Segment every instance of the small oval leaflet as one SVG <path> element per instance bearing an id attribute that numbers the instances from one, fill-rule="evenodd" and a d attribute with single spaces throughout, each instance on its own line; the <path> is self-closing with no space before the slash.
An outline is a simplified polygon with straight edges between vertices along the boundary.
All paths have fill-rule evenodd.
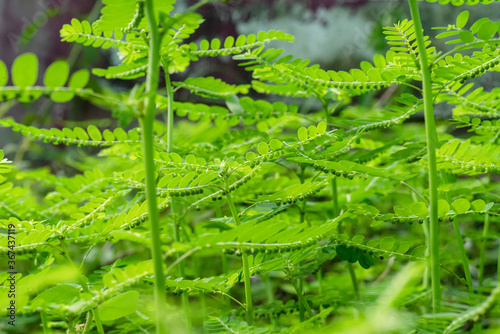
<path id="1" fill-rule="evenodd" d="M 0 87 L 4 86 L 7 84 L 8 80 L 8 73 L 7 68 L 4 62 L 0 60 Z"/>
<path id="2" fill-rule="evenodd" d="M 460 29 L 464 27 L 466 25 L 469 18 L 469 12 L 467 11 L 462 11 L 458 16 L 456 20 L 456 27 Z"/>
<path id="3" fill-rule="evenodd" d="M 327 128 L 327 124 L 324 122 L 320 122 L 317 126 L 317 133 L 319 134 L 323 134 L 325 133 Z"/>
<path id="4" fill-rule="evenodd" d="M 53 88 L 54 87 L 60 87 L 64 86 L 68 78 L 69 72 L 69 64 L 65 61 L 60 60 L 51 64 L 47 69 L 44 75 L 44 82 L 45 86 Z"/>
<path id="5" fill-rule="evenodd" d="M 14 61 L 12 68 L 12 80 L 15 86 L 24 87 L 33 86 L 36 82 L 38 74 L 38 59 L 35 54 L 31 53 L 26 53 L 17 57 Z"/>
<path id="6" fill-rule="evenodd" d="M 462 214 L 468 211 L 469 210 L 471 205 L 469 201 L 465 199 L 461 198 L 456 200 L 451 204 L 451 208 L 458 214 Z"/>
<path id="7" fill-rule="evenodd" d="M 77 138 L 81 140 L 85 141 L 89 140 L 89 137 L 87 133 L 80 127 L 75 127 L 73 130 Z"/>
<path id="8" fill-rule="evenodd" d="M 298 131 L 298 139 L 301 141 L 306 141 L 308 138 L 308 132 L 307 128 L 303 127 L 300 127 Z"/>
<path id="9" fill-rule="evenodd" d="M 90 137 L 93 141 L 100 141 L 102 140 L 102 136 L 98 128 L 94 125 L 89 125 L 87 129 L 87 131 Z"/>
<path id="10" fill-rule="evenodd" d="M 113 132 L 115 136 L 118 141 L 123 141 L 127 140 L 128 137 L 126 132 L 121 128 L 115 128 Z"/>
<path id="11" fill-rule="evenodd" d="M 268 153 L 269 151 L 269 147 L 267 143 L 263 142 L 262 142 L 260 143 L 259 143 L 257 148 L 258 152 L 260 155 L 264 155 Z"/>
<path id="12" fill-rule="evenodd" d="M 272 139 L 269 144 L 272 150 L 278 150 L 282 148 L 283 146 L 282 142 L 280 140 L 276 139 Z"/>

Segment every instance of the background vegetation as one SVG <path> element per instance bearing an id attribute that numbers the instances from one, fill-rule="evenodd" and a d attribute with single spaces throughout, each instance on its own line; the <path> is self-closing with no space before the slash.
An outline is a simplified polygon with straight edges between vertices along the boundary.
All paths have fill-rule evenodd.
<path id="1" fill-rule="evenodd" d="M 178 3 L 168 17 L 157 12 L 170 12 L 171 1 L 155 2 L 156 12 L 141 2 L 108 0 L 104 5 L 61 0 L 50 2 L 1 4 L 0 129 L 0 190 L 1 252 L 8 258 L 8 228 L 16 227 L 17 321 L 15 329 L 3 322 L 0 330 L 22 333 L 128 333 L 147 332 L 259 333 L 278 332 L 374 333 L 495 332 L 499 326 L 498 203 L 498 80 L 498 4 L 458 6 L 419 2 L 424 32 L 433 44 L 420 45 L 407 2 L 261 1 L 216 2 L 199 6 L 195 2 Z M 423 52 L 429 56 L 429 91 L 424 89 Z M 153 12 L 163 44 L 154 45 Z M 3 311 L 9 302 L 5 280 L 0 299 Z M 430 143 L 437 148 L 435 161 L 428 153 Z M 142 19 L 137 21 L 123 21 L 132 13 Z M 440 233 L 439 239 L 433 237 L 433 225 Z M 2 281 L 9 277 L 7 270 L 0 277 Z"/>

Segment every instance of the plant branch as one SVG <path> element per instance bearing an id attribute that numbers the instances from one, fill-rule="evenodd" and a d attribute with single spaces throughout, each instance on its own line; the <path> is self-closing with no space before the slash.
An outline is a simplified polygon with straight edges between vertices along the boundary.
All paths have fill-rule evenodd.
<path id="1" fill-rule="evenodd" d="M 430 246 L 431 277 L 433 312 L 440 312 L 441 298 L 440 271 L 439 250 L 438 200 L 438 181 L 436 163 L 436 156 L 437 136 L 433 111 L 432 88 L 431 75 L 427 57 L 427 53 L 417 0 L 409 0 L 411 15 L 413 20 L 419 53 L 420 64 L 422 75 L 424 108 L 426 137 L 428 157 L 429 188 Z"/>

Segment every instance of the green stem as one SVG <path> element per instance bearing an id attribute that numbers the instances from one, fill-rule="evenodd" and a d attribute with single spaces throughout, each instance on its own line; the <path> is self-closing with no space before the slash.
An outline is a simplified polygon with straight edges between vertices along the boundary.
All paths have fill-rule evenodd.
<path id="1" fill-rule="evenodd" d="M 417 0 L 409 0 L 409 3 L 415 31 L 419 53 L 419 57 L 422 75 L 425 123 L 428 158 L 429 190 L 430 244 L 431 277 L 433 312 L 439 312 L 441 307 L 440 263 L 439 258 L 439 236 L 438 213 L 438 181 L 436 163 L 436 148 L 437 136 L 433 111 L 432 89 L 431 74 L 429 68 L 422 26 L 418 7 Z"/>
<path id="2" fill-rule="evenodd" d="M 299 280 L 299 284 L 298 288 L 297 293 L 299 296 L 300 303 L 299 304 L 299 314 L 300 322 L 303 322 L 305 319 L 305 314 L 304 316 L 305 308 L 304 302 L 302 302 L 303 296 L 304 283 L 304 279 L 305 278 L 301 277 L 297 280 Z"/>
<path id="3" fill-rule="evenodd" d="M 96 326 L 99 334 L 103 334 L 105 333 L 103 327 L 102 322 L 101 322 L 99 314 L 97 309 L 93 309 L 92 312 L 92 314 L 95 319 Z"/>
<path id="4" fill-rule="evenodd" d="M 93 309 L 92 308 L 92 313 L 95 319 L 97 329 L 99 334 L 104 334 L 104 331 L 102 323 L 97 308 Z M 70 258 L 67 247 L 64 241 L 61 241 L 61 247 L 63 251 L 64 255 L 64 256 L 68 262 L 69 265 L 73 267 L 75 271 L 79 272 L 79 270 Z M 91 294 L 91 292 L 86 283 L 83 275 L 81 275 L 78 280 L 80 285 L 81 285 L 84 292 L 90 294 Z"/>
<path id="5" fill-rule="evenodd" d="M 263 274 L 265 283 L 266 290 L 266 294 L 268 301 L 269 304 L 272 304 L 274 302 L 274 298 L 273 287 L 271 279 L 269 273 Z M 273 329 L 276 330 L 278 325 L 278 318 L 273 316 L 272 323 L 273 321 Z M 273 312 L 274 310 L 274 305 L 273 307 Z"/>
<path id="6" fill-rule="evenodd" d="M 480 261 L 478 277 L 478 292 L 480 293 L 482 289 L 484 281 L 485 256 L 487 239 L 486 238 L 488 234 L 490 220 L 489 218 L 489 214 L 485 214 L 485 216 L 482 236 L 482 240 L 480 248 Z"/>
<path id="7" fill-rule="evenodd" d="M 205 294 L 202 292 L 200 292 L 199 295 L 201 311 L 202 325 L 203 327 L 203 322 L 205 319 L 207 313 L 206 310 L 206 303 Z M 197 256 L 193 255 L 192 259 L 195 270 L 197 277 L 201 277 L 202 275 L 202 269 L 201 271 L 199 260 Z"/>
<path id="8" fill-rule="evenodd" d="M 332 194 L 333 204 L 334 218 L 338 217 L 340 213 L 340 210 L 338 200 L 337 180 L 337 179 L 335 176 L 331 181 Z"/>
<path id="9" fill-rule="evenodd" d="M 46 334 L 51 333 L 51 330 L 49 329 L 47 316 L 45 312 L 43 311 L 40 312 L 40 313 L 42 324 L 43 329 L 43 333 Z"/>
<path id="10" fill-rule="evenodd" d="M 182 293 L 181 297 L 183 309 L 185 314 L 186 328 L 187 332 L 190 333 L 192 329 L 191 322 L 191 315 L 189 303 L 189 298 L 187 293 Z M 174 240 L 177 242 L 181 242 L 180 230 L 181 228 L 181 222 L 178 218 L 176 214 L 176 204 L 173 198 L 171 201 L 171 211 L 174 221 Z M 179 266 L 179 273 L 180 277 L 185 277 L 185 263 L 180 261 Z M 177 254 L 177 259 L 179 258 L 179 254 Z"/>
<path id="11" fill-rule="evenodd" d="M 159 64 L 160 38 L 154 10 L 153 0 L 145 0 L 145 13 L 148 21 L 150 42 L 148 61 L 148 66 L 146 86 L 146 91 L 147 97 L 146 102 L 145 113 L 141 120 L 143 141 L 146 188 L 146 193 L 148 204 L 152 257 L 154 265 L 155 283 L 156 334 L 163 334 L 167 332 L 162 313 L 166 305 L 166 292 L 162 256 L 160 235 L 159 216 L 157 205 L 154 154 L 154 148 L 153 127 L 156 111 L 156 97 L 158 89 L 159 77 Z"/>
<path id="12" fill-rule="evenodd" d="M 92 316 L 92 312 L 87 312 L 87 317 L 83 330 L 82 334 L 88 333 L 86 332 L 91 328 Z"/>
<path id="13" fill-rule="evenodd" d="M 321 267 L 320 267 L 316 275 L 316 277 L 318 284 L 318 294 L 319 296 L 323 296 L 323 289 L 322 284 L 323 278 L 322 271 Z M 319 310 L 321 313 L 324 309 L 323 304 L 320 304 L 319 309 Z M 320 320 L 322 321 L 323 325 L 325 324 L 325 319 Z"/>
<path id="14" fill-rule="evenodd" d="M 331 179 L 332 195 L 333 209 L 334 219 L 340 215 L 340 209 L 339 205 L 338 196 L 337 182 L 336 178 Z M 358 300 L 361 300 L 359 289 L 357 282 L 357 279 L 354 268 L 352 263 L 348 262 L 348 268 L 353 288 L 355 294 Z M 340 222 L 338 228 L 338 233 L 342 235 L 342 226 Z"/>
<path id="15" fill-rule="evenodd" d="M 298 296 L 299 302 L 306 310 L 310 318 L 311 317 L 312 318 L 314 316 L 311 309 L 309 305 L 305 299 L 302 293 L 302 288 L 301 290 L 300 286 L 301 285 L 297 286 L 292 277 L 291 282 Z M 305 320 L 303 319 L 301 319 L 301 322 Z"/>
<path id="16" fill-rule="evenodd" d="M 474 287 L 473 287 L 471 275 L 469 267 L 469 260 L 465 251 L 463 238 L 459 227 L 457 218 L 454 218 L 452 221 L 453 226 L 457 242 L 457 245 L 461 255 L 462 259 L 462 263 L 466 280 L 468 287 L 469 293 L 469 297 L 472 298 L 474 294 Z M 448 183 L 447 173 L 443 171 L 442 176 L 443 183 Z M 446 200 L 451 204 L 451 197 L 448 191 L 446 194 Z"/>
<path id="17" fill-rule="evenodd" d="M 300 214 L 300 221 L 301 225 L 304 222 L 305 218 L 307 200 L 308 199 L 304 198 L 302 204 L 302 208 Z M 302 323 L 305 319 L 304 314 L 305 310 L 304 305 L 303 303 L 299 303 L 299 314 L 300 320 Z M 305 166 L 301 165 L 300 168 L 300 181 L 302 185 L 304 183 L 305 175 Z M 304 277 L 302 276 L 300 277 L 299 278 L 299 291 L 296 293 L 300 293 L 302 296 L 304 284 Z"/>
<path id="18" fill-rule="evenodd" d="M 302 206 L 300 214 L 300 221 L 301 225 L 304 221 L 305 219 L 305 214 L 307 202 L 307 198 L 304 198 L 302 201 Z M 305 173 L 305 168 L 304 166 L 300 166 L 300 181 L 302 185 L 304 183 Z"/>
<path id="19" fill-rule="evenodd" d="M 253 309 L 251 289 L 250 273 L 248 259 L 248 255 L 246 251 L 242 249 L 242 257 L 243 269 L 245 292 L 245 296 L 247 308 L 247 321 L 250 326 L 254 325 L 253 324 Z M 229 185 L 228 178 L 226 178 L 226 189 L 227 193 L 226 195 L 231 212 L 236 226 L 240 226 L 240 219 L 231 196 L 231 194 L 228 190 Z"/>
<path id="20" fill-rule="evenodd" d="M 500 284 L 500 238 L 499 241 L 499 245 L 497 261 L 497 280 L 499 286 Z"/>
<path id="21" fill-rule="evenodd" d="M 163 64 L 165 75 L 166 87 L 168 100 L 167 111 L 167 151 L 168 153 L 172 152 L 173 148 L 173 128 L 174 124 L 173 97 L 173 91 L 171 83 L 170 76 L 168 72 L 168 64 Z"/>
<path id="22" fill-rule="evenodd" d="M 422 225 L 422 227 L 424 235 L 426 248 L 424 256 L 428 259 L 430 246 L 429 242 L 430 240 L 429 231 L 429 224 L 427 219 L 425 219 Z M 425 267 L 423 279 L 423 288 L 426 289 L 429 287 L 429 277 L 430 267 L 431 266 L 427 265 Z"/>
<path id="23" fill-rule="evenodd" d="M 225 274 L 229 272 L 228 259 L 227 254 L 223 252 L 221 257 L 222 259 L 222 270 Z M 215 208 L 216 213 L 216 217 L 218 218 L 222 217 L 222 213 L 220 205 L 216 205 Z M 225 309 L 226 311 L 230 310 L 230 305 L 231 303 L 229 298 L 227 297 L 225 297 Z"/>
<path id="24" fill-rule="evenodd" d="M 76 333 L 75 330 L 75 320 L 74 318 L 72 319 L 68 321 L 67 320 L 68 329 L 70 334 Z"/>
<path id="25" fill-rule="evenodd" d="M 452 222 L 456 237 L 456 238 L 461 255 L 462 259 L 463 266 L 470 296 L 471 298 L 474 293 L 474 289 L 473 287 L 471 275 L 469 267 L 469 262 L 464 246 L 463 238 L 456 218 L 454 218 Z"/>

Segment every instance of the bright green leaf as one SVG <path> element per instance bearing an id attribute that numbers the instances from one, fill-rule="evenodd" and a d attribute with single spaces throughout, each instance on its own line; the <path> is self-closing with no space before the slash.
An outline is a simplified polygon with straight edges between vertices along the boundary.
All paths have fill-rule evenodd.
<path id="1" fill-rule="evenodd" d="M 70 285 L 58 285 L 42 292 L 35 297 L 31 303 L 31 308 L 35 309 L 39 307 L 46 308 L 52 304 L 61 305 L 66 305 L 71 304 L 80 297 L 80 291 L 76 288 Z"/>
<path id="2" fill-rule="evenodd" d="M 303 127 L 300 127 L 298 131 L 298 138 L 300 141 L 304 141 L 308 139 L 308 132 L 307 128 Z"/>
<path id="3" fill-rule="evenodd" d="M 484 200 L 480 199 L 477 200 L 476 200 L 471 203 L 472 209 L 472 210 L 476 212 L 480 212 L 486 209 L 486 204 Z"/>
<path id="4" fill-rule="evenodd" d="M 47 69 L 44 75 L 44 85 L 51 88 L 56 87 L 60 87 L 64 86 L 68 78 L 69 72 L 69 64 L 65 61 L 60 60 L 51 64 Z"/>
<path id="5" fill-rule="evenodd" d="M 268 144 L 264 142 L 260 142 L 258 145 L 257 150 L 260 155 L 263 155 L 268 153 L 269 152 L 269 148 Z"/>
<path id="6" fill-rule="evenodd" d="M 102 140 L 102 136 L 101 133 L 97 127 L 93 125 L 89 125 L 87 129 L 87 131 L 90 137 L 93 141 L 100 141 Z"/>
<path id="7" fill-rule="evenodd" d="M 318 134 L 323 134 L 325 133 L 327 128 L 327 124 L 324 122 L 320 122 L 317 126 L 317 130 Z"/>
<path id="8" fill-rule="evenodd" d="M 450 211 L 450 207 L 449 203 L 445 200 L 443 199 L 439 199 L 438 202 L 438 216 L 444 216 Z"/>
<path id="9" fill-rule="evenodd" d="M 496 33 L 498 31 L 498 27 L 496 23 L 489 21 L 487 22 L 486 22 L 481 25 L 477 34 L 477 37 L 482 40 L 488 40 L 492 38 Z"/>
<path id="10" fill-rule="evenodd" d="M 456 27 L 460 29 L 464 27 L 466 24 L 469 18 L 469 12 L 467 11 L 462 11 L 458 16 L 456 20 Z"/>
<path id="11" fill-rule="evenodd" d="M 458 214 L 462 214 L 468 211 L 471 205 L 469 201 L 465 199 L 461 198 L 456 200 L 451 204 L 451 208 Z"/>
<path id="12" fill-rule="evenodd" d="M 138 300 L 139 296 L 139 292 L 135 291 L 128 291 L 103 302 L 101 306 L 98 308 L 100 317 L 102 321 L 110 321 L 133 314 L 137 309 Z"/>
<path id="13" fill-rule="evenodd" d="M 15 60 L 12 66 L 12 80 L 14 85 L 20 87 L 26 87 L 35 85 L 37 79 L 38 73 L 38 59 L 35 54 L 31 53 L 25 53 L 25 54 L 18 56 Z"/>
<path id="14" fill-rule="evenodd" d="M 380 248 L 384 250 L 392 250 L 395 244 L 395 239 L 392 237 L 386 237 L 382 239 L 380 243 Z"/>
<path id="15" fill-rule="evenodd" d="M 426 204 L 422 202 L 416 202 L 418 203 L 414 203 L 411 208 L 412 214 L 413 214 L 421 218 L 424 218 L 428 216 L 429 214 L 429 210 Z"/>
<path id="16" fill-rule="evenodd" d="M 283 146 L 282 142 L 280 140 L 276 139 L 272 139 L 269 144 L 272 150 L 278 150 L 282 148 Z"/>
<path id="17" fill-rule="evenodd" d="M 7 84 L 8 80 L 8 71 L 6 66 L 4 62 L 0 60 L 0 87 L 4 86 Z"/>
<path id="18" fill-rule="evenodd" d="M 76 89 L 80 89 L 85 87 L 89 81 L 90 75 L 89 71 L 85 69 L 81 69 L 74 73 L 73 74 L 70 79 L 68 86 L 71 88 Z"/>
<path id="19" fill-rule="evenodd" d="M 474 41 L 475 39 L 474 35 L 469 31 L 461 31 L 459 35 L 460 40 L 465 43 L 470 43 Z"/>

